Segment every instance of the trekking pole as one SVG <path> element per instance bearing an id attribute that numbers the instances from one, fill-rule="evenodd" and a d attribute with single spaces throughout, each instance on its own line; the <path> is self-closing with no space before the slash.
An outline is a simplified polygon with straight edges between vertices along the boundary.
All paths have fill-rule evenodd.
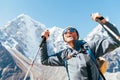
<path id="1" fill-rule="evenodd" d="M 116 34 L 109 28 L 105 25 L 101 23 L 101 22 L 97 17 L 96 21 L 102 25 L 102 27 L 103 27 L 107 30 L 119 41 L 120 41 L 120 36 L 119 36 Z"/>
<path id="2" fill-rule="evenodd" d="M 27 80 L 26 79 L 30 70 L 33 66 L 35 60 L 38 54 L 41 49 L 41 47 L 45 39 L 44 35 L 43 37 L 42 35 L 42 40 L 40 44 L 39 49 L 38 48 L 37 52 L 34 57 L 29 67 L 23 80 Z"/>

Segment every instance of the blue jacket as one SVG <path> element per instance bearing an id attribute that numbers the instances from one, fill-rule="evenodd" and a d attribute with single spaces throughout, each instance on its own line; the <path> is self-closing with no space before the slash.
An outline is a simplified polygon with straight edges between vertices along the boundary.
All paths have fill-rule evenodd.
<path id="1" fill-rule="evenodd" d="M 98 80 L 100 76 L 100 74 L 95 63 L 88 54 L 82 53 L 80 52 L 81 48 L 80 44 L 80 40 L 76 40 L 78 41 L 75 41 L 75 46 L 74 50 L 73 48 L 68 48 L 53 55 L 49 56 L 48 57 L 47 46 L 46 42 L 45 40 L 41 48 L 41 62 L 43 65 L 58 66 L 65 66 L 65 67 L 67 71 L 69 80 Z M 109 32 L 107 33 L 111 36 L 111 40 L 110 38 L 104 38 L 93 41 L 87 42 L 87 43 L 89 46 L 91 50 L 95 57 L 96 58 L 97 58 L 111 51 L 120 46 L 120 42 L 113 37 L 115 36 L 112 36 Z M 118 30 L 110 23 L 108 22 L 105 24 L 103 24 L 107 26 L 118 35 L 119 35 L 119 34 Z M 65 57 L 70 54 L 74 54 L 77 53 L 72 58 L 68 59 Z M 78 52 L 80 54 L 77 54 Z"/>

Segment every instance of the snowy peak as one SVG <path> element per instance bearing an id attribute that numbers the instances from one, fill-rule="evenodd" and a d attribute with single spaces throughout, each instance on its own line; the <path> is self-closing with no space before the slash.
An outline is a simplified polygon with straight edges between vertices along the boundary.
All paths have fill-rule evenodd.
<path id="1" fill-rule="evenodd" d="M 50 34 L 50 36 L 48 40 L 48 43 L 50 47 L 49 46 L 50 50 L 49 48 L 50 51 L 54 49 L 54 51 L 57 52 L 65 48 L 65 44 L 63 40 L 62 33 L 63 29 L 61 28 L 59 28 L 55 26 L 53 27 L 50 29 L 49 28 Z M 51 49 L 52 47 L 53 49 Z M 52 53 L 51 51 L 50 53 Z"/>
<path id="2" fill-rule="evenodd" d="M 22 14 L 20 15 L 7 23 L 0 31 L 0 36 L 2 36 L 2 38 L 0 40 L 4 46 L 5 45 L 6 45 L 12 48 L 14 48 L 14 47 L 18 49 L 18 50 L 24 54 L 28 54 L 28 55 L 32 53 L 35 53 L 36 49 L 37 45 L 39 45 L 39 42 L 38 41 L 41 35 L 41 32 L 46 29 L 44 24 L 43 24 L 39 22 L 34 20 L 28 16 L 24 14 Z M 35 46 L 36 46 L 36 47 L 32 47 Z"/>
<path id="3" fill-rule="evenodd" d="M 18 29 L 18 25 L 19 27 L 23 27 L 24 26 L 25 27 L 26 26 L 26 27 L 29 27 L 29 28 L 33 26 L 33 27 L 37 27 L 38 25 L 41 25 L 43 27 L 44 26 L 45 27 L 45 25 L 35 20 L 34 20 L 30 17 L 28 15 L 22 14 L 16 17 L 17 17 L 7 23 L 6 26 L 9 26 L 14 24 L 15 26 L 17 26 Z M 15 25 L 15 23 L 18 23 Z M 31 24 L 33 24 L 32 26 Z M 31 25 L 31 26 L 30 25 Z"/>
<path id="4" fill-rule="evenodd" d="M 28 24 L 32 24 L 33 23 L 35 27 L 37 27 L 37 25 L 41 25 L 45 27 L 45 25 L 33 19 L 29 16 L 25 14 L 22 14 L 16 17 L 14 21 L 25 22 L 28 25 Z M 38 24 L 36 25 L 36 24 Z"/>
<path id="5" fill-rule="evenodd" d="M 29 16 L 25 14 L 21 14 L 16 17 L 18 19 L 23 19 L 21 18 L 30 20 L 33 19 Z"/>
<path id="6" fill-rule="evenodd" d="M 42 24 L 39 22 L 34 20 L 30 17 L 24 14 L 22 14 L 20 15 L 14 19 L 10 21 L 8 21 L 10 22 L 6 24 L 8 25 L 5 25 L 4 29 L 1 30 L 1 34 L 0 36 L 4 36 L 1 40 L 3 45 L 6 45 L 12 48 L 15 48 L 22 53 L 28 56 L 29 57 L 33 57 L 36 52 L 41 40 L 41 33 L 45 30 L 49 28 L 46 28 L 44 24 Z M 54 50 L 56 52 L 62 49 L 64 49 L 64 43 L 62 39 L 62 33 L 60 33 L 64 30 L 63 29 L 56 27 L 54 27 L 49 29 L 50 32 L 50 36 L 48 42 L 48 51 L 50 51 L 50 53 L 53 53 Z"/>
<path id="7" fill-rule="evenodd" d="M 35 35 L 32 33 L 37 31 L 37 29 L 41 30 L 40 29 L 42 30 L 45 29 L 45 25 L 41 24 L 41 23 L 34 20 L 28 16 L 24 14 L 22 14 L 20 15 L 16 18 L 10 21 L 9 20 L 9 24 L 8 22 L 4 27 L 3 25 L 4 29 L 2 30 L 0 31 L 2 31 L 8 35 L 9 36 L 15 36 L 16 37 L 20 35 L 21 37 L 22 33 L 24 37 L 25 35 L 25 34 L 30 36 L 33 35 L 31 36 Z"/>
<path id="8" fill-rule="evenodd" d="M 108 35 L 104 28 L 99 24 L 99 25 L 94 28 L 87 36 L 85 39 L 88 41 L 95 40 L 106 37 L 108 37 Z"/>

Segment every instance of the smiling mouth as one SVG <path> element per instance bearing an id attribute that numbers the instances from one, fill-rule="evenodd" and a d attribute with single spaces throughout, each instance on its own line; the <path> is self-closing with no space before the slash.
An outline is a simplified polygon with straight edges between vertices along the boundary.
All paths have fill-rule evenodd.
<path id="1" fill-rule="evenodd" d="M 72 38 L 73 40 L 73 36 L 67 36 L 67 38 Z"/>
<path id="2" fill-rule="evenodd" d="M 70 36 L 66 36 L 68 37 L 66 38 L 73 37 L 69 35 Z"/>

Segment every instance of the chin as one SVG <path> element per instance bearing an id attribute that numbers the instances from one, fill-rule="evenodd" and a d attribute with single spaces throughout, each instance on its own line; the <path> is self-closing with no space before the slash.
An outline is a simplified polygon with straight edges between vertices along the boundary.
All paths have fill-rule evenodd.
<path id="1" fill-rule="evenodd" d="M 67 40 L 64 42 L 71 43 L 69 42 L 74 42 L 76 40 Z"/>

